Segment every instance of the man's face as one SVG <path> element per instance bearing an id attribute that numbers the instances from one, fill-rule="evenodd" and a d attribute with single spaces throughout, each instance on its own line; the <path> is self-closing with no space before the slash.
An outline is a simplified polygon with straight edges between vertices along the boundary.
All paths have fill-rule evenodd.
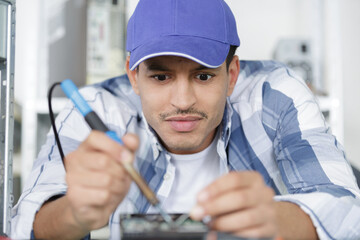
<path id="1" fill-rule="evenodd" d="M 191 60 L 185 58 L 173 56 L 162 56 L 149 59 L 141 63 L 137 71 L 130 71 L 128 68 L 128 74 L 134 90 L 140 96 L 144 114 L 149 125 L 155 130 L 163 144 L 169 152 L 180 154 L 189 154 L 198 152 L 206 148 L 213 140 L 216 130 L 222 119 L 226 102 L 226 97 L 230 95 L 236 82 L 239 69 L 237 61 L 232 61 L 228 73 L 224 62 L 220 67 L 213 69 L 205 67 Z"/>

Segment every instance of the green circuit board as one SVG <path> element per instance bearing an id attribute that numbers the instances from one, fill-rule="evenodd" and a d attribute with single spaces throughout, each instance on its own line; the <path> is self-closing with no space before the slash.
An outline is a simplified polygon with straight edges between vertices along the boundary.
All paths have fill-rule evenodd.
<path id="1" fill-rule="evenodd" d="M 126 215 L 120 215 L 120 223 L 122 238 L 130 240 L 139 239 L 203 239 L 208 231 L 207 225 L 199 221 L 195 221 L 191 219 L 186 215 L 180 214 L 170 214 L 170 215 L 174 222 L 172 225 L 164 221 L 160 214 L 128 214 Z"/>

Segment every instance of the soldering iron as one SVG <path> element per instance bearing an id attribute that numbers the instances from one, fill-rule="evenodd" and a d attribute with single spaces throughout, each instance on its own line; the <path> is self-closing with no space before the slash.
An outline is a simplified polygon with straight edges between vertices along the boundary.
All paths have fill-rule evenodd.
<path id="1" fill-rule="evenodd" d="M 72 100 L 72 101 L 76 107 L 84 117 L 91 129 L 101 131 L 114 140 L 120 144 L 123 145 L 122 141 L 117 135 L 114 131 L 110 131 L 100 118 L 91 108 L 85 100 L 81 95 L 76 86 L 70 79 L 66 79 L 60 83 L 62 89 L 68 98 Z M 166 222 L 173 225 L 173 219 L 161 208 L 160 202 L 157 198 L 155 194 L 149 187 L 146 182 L 143 178 L 135 169 L 132 163 L 127 161 L 122 162 L 124 168 L 131 177 L 136 184 L 147 199 L 159 212 Z M 49 107 L 52 112 L 51 105 L 49 101 Z"/>

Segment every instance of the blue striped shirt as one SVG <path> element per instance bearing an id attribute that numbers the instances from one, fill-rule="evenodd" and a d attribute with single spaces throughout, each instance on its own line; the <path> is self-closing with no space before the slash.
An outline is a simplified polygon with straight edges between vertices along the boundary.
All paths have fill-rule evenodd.
<path id="1" fill-rule="evenodd" d="M 292 202 L 299 205 L 311 218 L 321 239 L 360 239 L 360 192 L 341 145 L 331 133 L 322 115 L 316 100 L 304 82 L 285 66 L 274 61 L 240 61 L 241 72 L 233 94 L 228 98 L 221 126 L 220 137 L 217 144 L 217 149 L 220 159 L 228 164 L 229 171 L 255 170 L 261 173 L 267 185 L 273 188 L 276 193 L 275 200 Z M 81 89 L 81 93 L 91 106 L 104 121 L 109 128 L 121 136 L 128 132 L 136 133 L 142 139 L 137 153 L 135 166 L 156 193 L 163 183 L 163 177 L 167 170 L 169 156 L 146 121 L 142 113 L 140 98 L 134 93 L 126 76 L 120 76 L 95 85 L 87 86 Z M 51 130 L 34 164 L 31 175 L 17 204 L 12 211 L 12 238 L 30 238 L 34 216 L 44 202 L 53 196 L 66 193 L 67 188 L 64 178 L 65 172 Z M 56 122 L 65 154 L 75 150 L 91 131 L 80 114 L 70 102 L 57 118 Z M 108 220 L 112 239 L 120 239 L 119 213 L 147 213 L 149 204 L 133 183 L 127 196 Z M 157 196 L 162 200 L 168 196 Z"/>

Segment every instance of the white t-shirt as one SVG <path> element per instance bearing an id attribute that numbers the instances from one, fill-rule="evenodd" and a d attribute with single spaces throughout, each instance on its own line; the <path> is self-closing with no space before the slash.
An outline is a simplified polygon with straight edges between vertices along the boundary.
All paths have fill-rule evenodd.
<path id="1" fill-rule="evenodd" d="M 174 168 L 172 172 L 167 172 L 164 177 L 164 181 L 168 181 L 172 183 L 166 198 L 162 201 L 162 205 L 165 211 L 169 213 L 188 213 L 195 204 L 197 194 L 205 187 L 226 172 L 227 172 L 227 168 L 220 160 L 217 150 L 218 134 L 217 134 L 212 143 L 205 149 L 199 153 L 184 155 L 174 154 L 170 153 L 171 158 L 170 163 Z M 163 184 L 163 186 L 165 189 L 167 184 Z M 168 169 L 173 169 L 170 165 Z M 163 189 L 159 189 L 161 194 Z"/>

